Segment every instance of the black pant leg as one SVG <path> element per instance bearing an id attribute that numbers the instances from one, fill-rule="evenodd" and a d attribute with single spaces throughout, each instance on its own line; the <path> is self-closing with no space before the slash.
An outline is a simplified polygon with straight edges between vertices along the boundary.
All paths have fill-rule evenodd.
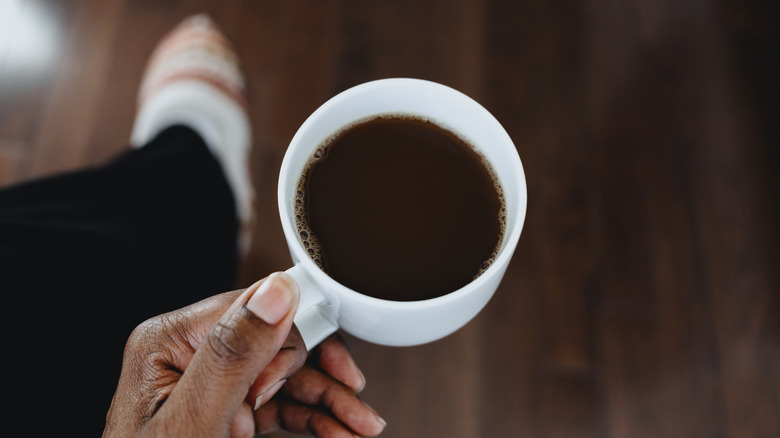
<path id="1" fill-rule="evenodd" d="M 123 346 L 131 330 L 143 320 L 232 288 L 237 265 L 236 250 L 237 222 L 233 197 L 220 167 L 198 135 L 186 127 L 173 127 L 161 133 L 145 147 L 126 153 L 105 166 L 39 180 L 0 190 L 0 296 L 3 300 L 2 334 L 7 339 L 1 375 L 8 379 L 5 393 L 12 404 L 10 421 L 33 421 L 37 418 L 49 418 L 39 425 L 48 430 L 70 430 L 91 435 L 99 434 L 120 372 Z"/>

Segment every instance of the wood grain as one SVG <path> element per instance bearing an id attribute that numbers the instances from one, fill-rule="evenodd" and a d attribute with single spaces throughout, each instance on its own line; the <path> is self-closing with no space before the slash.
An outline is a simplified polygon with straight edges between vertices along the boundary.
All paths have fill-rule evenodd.
<path id="1" fill-rule="evenodd" d="M 780 258 L 778 168 L 780 157 L 780 7 L 769 2 L 675 1 L 428 1 L 367 2 L 340 0 L 315 2 L 182 0 L 166 2 L 146 0 L 27 0 L 19 15 L 46 11 L 42 26 L 56 34 L 53 53 L 35 70 L 20 73 L 7 46 L 0 58 L 0 184 L 6 185 L 45 174 L 100 163 L 125 148 L 135 112 L 135 95 L 147 58 L 158 39 L 189 13 L 209 12 L 235 43 L 250 83 L 254 147 L 251 163 L 258 197 L 258 224 L 251 253 L 242 269 L 241 285 L 291 264 L 276 211 L 276 181 L 284 151 L 295 130 L 316 107 L 341 90 L 378 77 L 409 76 L 438 81 L 468 93 L 492 111 L 514 139 L 528 176 L 529 206 L 524 233 L 501 288 L 482 313 L 464 329 L 439 342 L 412 348 L 387 348 L 347 339 L 369 382 L 363 397 L 389 421 L 385 437 L 780 437 Z"/>

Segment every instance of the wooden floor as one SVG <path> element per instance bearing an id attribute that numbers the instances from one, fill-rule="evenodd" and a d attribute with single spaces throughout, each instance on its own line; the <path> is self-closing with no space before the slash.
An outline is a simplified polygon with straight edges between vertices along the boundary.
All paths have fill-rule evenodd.
<path id="1" fill-rule="evenodd" d="M 504 124 L 517 146 L 528 176 L 529 202 L 525 231 L 503 284 L 487 307 L 468 327 L 437 343 L 405 349 L 377 347 L 350 338 L 350 344 L 369 381 L 364 396 L 388 421 L 385 437 L 667 437 L 780 437 L 780 194 L 780 6 L 777 2 L 564 0 L 488 1 L 446 0 L 363 1 L 53 0 L 1 0 L 0 5 L 0 185 L 102 162 L 125 147 L 135 111 L 135 94 L 146 58 L 160 37 L 186 15 L 207 10 L 236 43 L 250 81 L 259 226 L 242 283 L 291 265 L 276 210 L 276 181 L 283 153 L 298 126 L 318 105 L 345 88 L 371 79 L 399 76 L 421 77 L 453 86 L 480 101 Z"/>

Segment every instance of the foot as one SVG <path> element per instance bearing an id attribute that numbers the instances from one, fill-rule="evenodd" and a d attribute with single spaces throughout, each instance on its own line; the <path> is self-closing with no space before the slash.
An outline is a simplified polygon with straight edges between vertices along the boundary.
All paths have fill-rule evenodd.
<path id="1" fill-rule="evenodd" d="M 220 164 L 234 195 L 240 226 L 238 244 L 242 255 L 246 254 L 251 238 L 254 196 L 248 165 L 251 142 L 251 126 L 248 113 L 245 79 L 239 67 L 239 62 L 231 44 L 207 15 L 203 14 L 187 18 L 167 35 L 158 45 L 149 61 L 139 92 L 139 108 L 131 136 L 131 144 L 140 148 L 165 128 L 181 123 L 197 131 Z"/>

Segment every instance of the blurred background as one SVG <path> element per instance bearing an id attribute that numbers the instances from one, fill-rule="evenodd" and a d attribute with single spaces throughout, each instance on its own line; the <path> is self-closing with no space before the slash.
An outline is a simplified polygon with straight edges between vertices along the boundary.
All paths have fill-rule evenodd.
<path id="1" fill-rule="evenodd" d="M 282 1 L 252 0 L 0 0 L 0 185 L 103 162 L 125 149 L 134 117 L 136 93 L 147 57 L 159 39 L 186 15 L 207 11 L 234 41 L 250 83 L 254 145 L 253 159 L 259 220 L 251 252 L 238 286 L 291 265 L 276 208 L 276 180 L 285 148 L 298 127 L 322 102 L 352 85 L 383 77 L 406 76 L 434 80 L 461 90 L 483 104 L 507 128 L 524 163 L 530 193 L 524 234 L 503 284 L 483 312 L 465 328 L 444 340 L 413 348 L 383 348 L 346 337 L 369 382 L 363 396 L 389 422 L 384 437 L 780 437 L 780 256 L 778 252 L 780 213 L 780 3 L 775 1 L 663 0 L 627 1 L 527 0 Z"/>

